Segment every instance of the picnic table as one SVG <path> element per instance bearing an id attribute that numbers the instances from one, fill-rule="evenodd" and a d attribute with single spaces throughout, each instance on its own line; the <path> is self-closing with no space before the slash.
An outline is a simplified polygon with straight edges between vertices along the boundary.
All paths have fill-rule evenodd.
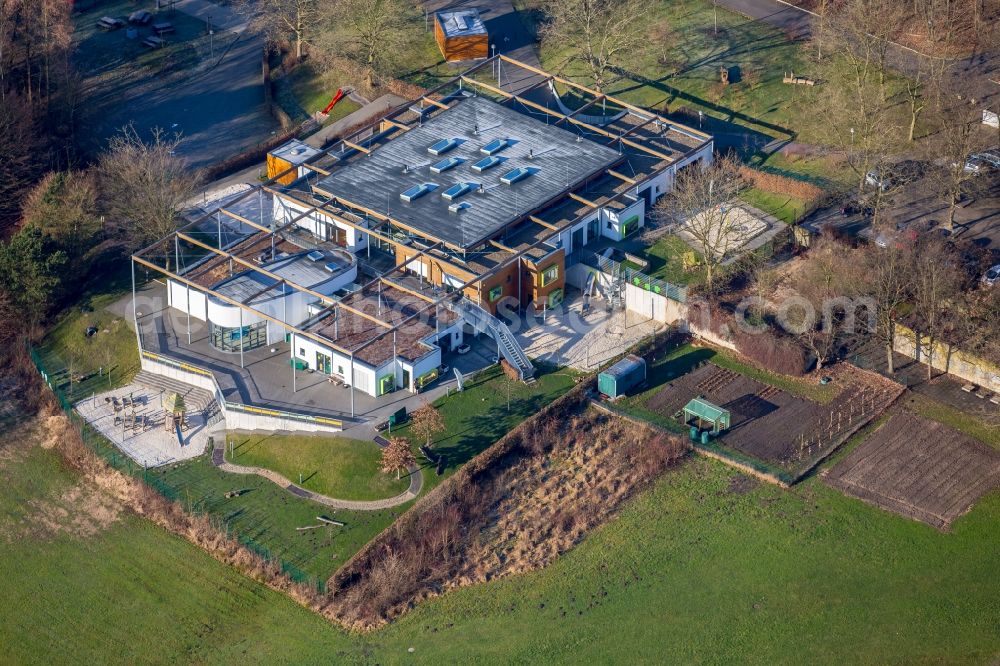
<path id="1" fill-rule="evenodd" d="M 160 48 L 166 45 L 167 42 L 163 39 L 157 36 L 150 36 L 143 40 L 142 44 L 148 47 L 153 48 Z"/>
<path id="2" fill-rule="evenodd" d="M 146 10 L 137 10 L 130 15 L 128 19 L 129 23 L 140 25 L 145 25 L 149 23 L 153 17 L 152 13 Z"/>
<path id="3" fill-rule="evenodd" d="M 153 32 L 157 35 L 161 35 L 165 34 L 174 33 L 175 29 L 173 25 L 169 22 L 160 22 L 152 24 L 152 28 Z"/>

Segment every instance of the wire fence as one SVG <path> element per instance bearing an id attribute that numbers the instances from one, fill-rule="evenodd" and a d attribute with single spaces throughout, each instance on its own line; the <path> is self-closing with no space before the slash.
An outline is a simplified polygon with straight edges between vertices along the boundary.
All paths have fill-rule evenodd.
<path id="1" fill-rule="evenodd" d="M 190 488 L 184 484 L 168 481 L 166 477 L 154 473 L 122 452 L 74 410 L 72 397 L 64 390 L 68 384 L 57 379 L 66 373 L 65 369 L 48 367 L 35 348 L 29 347 L 30 358 L 46 384 L 56 397 L 61 408 L 85 445 L 112 468 L 141 480 L 169 501 L 181 503 L 185 511 L 191 515 L 207 517 L 213 526 L 268 563 L 279 566 L 281 572 L 297 583 L 307 585 L 323 594 L 326 590 L 325 580 L 303 570 L 275 553 L 271 549 L 236 529 L 231 521 L 208 510 L 202 501 L 192 499 L 186 491 Z M 183 480 L 183 475 L 169 477 L 173 479 Z M 72 380 L 67 386 L 72 387 Z"/>
<path id="2" fill-rule="evenodd" d="M 621 262 L 586 251 L 581 251 L 578 256 L 579 260 L 598 269 L 602 272 L 615 278 L 620 277 L 629 284 L 684 304 L 687 300 L 687 288 L 648 275 Z"/>

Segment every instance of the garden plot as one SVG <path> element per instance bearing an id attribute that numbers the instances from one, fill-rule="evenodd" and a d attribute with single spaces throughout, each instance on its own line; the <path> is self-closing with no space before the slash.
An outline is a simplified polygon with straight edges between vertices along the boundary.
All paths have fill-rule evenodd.
<path id="1" fill-rule="evenodd" d="M 845 493 L 885 509 L 942 529 L 971 508 L 978 498 L 1000 486 L 1000 452 L 947 426 L 905 412 L 894 415 L 870 437 L 824 475 L 827 483 Z"/>
<path id="2" fill-rule="evenodd" d="M 647 401 L 646 408 L 672 419 L 690 399 L 699 395 L 731 412 L 731 427 L 719 438 L 724 447 L 779 468 L 794 478 L 803 474 L 879 413 L 899 395 L 903 387 L 873 375 L 846 368 L 836 374 L 843 388 L 829 404 L 822 404 L 794 395 L 731 370 L 708 363 L 667 384 Z"/>

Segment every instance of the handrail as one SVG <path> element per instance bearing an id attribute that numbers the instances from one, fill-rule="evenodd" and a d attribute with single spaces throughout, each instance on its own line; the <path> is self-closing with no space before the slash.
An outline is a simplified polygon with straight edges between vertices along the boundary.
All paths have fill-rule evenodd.
<path id="1" fill-rule="evenodd" d="M 230 409 L 241 412 L 294 420 L 342 428 L 344 424 L 342 420 L 254 406 L 224 400 L 221 388 L 212 372 L 200 367 L 145 350 L 141 351 L 142 356 L 152 361 L 210 378 L 215 389 L 215 398 L 224 410 Z"/>

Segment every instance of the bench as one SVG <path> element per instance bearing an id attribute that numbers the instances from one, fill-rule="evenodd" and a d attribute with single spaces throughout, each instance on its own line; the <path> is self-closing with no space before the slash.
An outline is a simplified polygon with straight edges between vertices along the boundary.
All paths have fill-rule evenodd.
<path id="1" fill-rule="evenodd" d="M 143 40 L 142 44 L 148 47 L 153 48 L 160 48 L 166 45 L 167 42 L 161 38 L 157 36 L 150 36 Z"/>
<path id="2" fill-rule="evenodd" d="M 961 387 L 961 390 L 965 392 L 970 393 L 974 392 L 976 388 L 975 385 L 971 384 L 972 383 L 967 383 Z"/>
<path id="3" fill-rule="evenodd" d="M 146 10 L 139 10 L 132 13 L 128 18 L 128 22 L 137 25 L 146 25 L 151 21 L 153 17 L 152 13 Z"/>
<path id="4" fill-rule="evenodd" d="M 153 32 L 157 35 L 161 35 L 173 33 L 175 32 L 175 27 L 170 23 L 168 22 L 154 23 L 152 27 Z"/>

